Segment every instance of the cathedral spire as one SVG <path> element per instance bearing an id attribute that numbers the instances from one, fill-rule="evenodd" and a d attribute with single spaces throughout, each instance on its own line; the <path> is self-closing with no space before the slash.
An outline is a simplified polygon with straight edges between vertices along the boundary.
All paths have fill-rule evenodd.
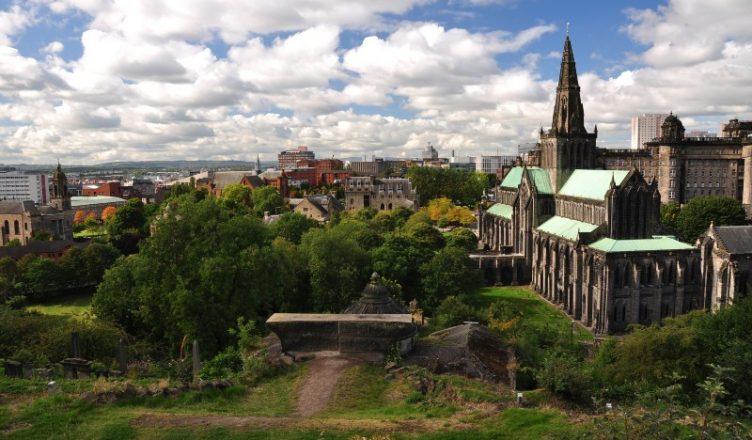
<path id="1" fill-rule="evenodd" d="M 555 106 L 552 125 L 552 132 L 556 134 L 566 135 L 581 134 L 587 133 L 584 126 L 584 113 L 580 95 L 580 89 L 577 76 L 574 56 L 569 35 L 567 34 L 564 44 Z"/>

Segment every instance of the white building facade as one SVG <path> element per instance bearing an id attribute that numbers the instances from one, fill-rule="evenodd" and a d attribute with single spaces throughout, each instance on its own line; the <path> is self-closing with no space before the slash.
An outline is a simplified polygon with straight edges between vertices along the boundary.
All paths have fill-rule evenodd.
<path id="1" fill-rule="evenodd" d="M 49 201 L 49 190 L 48 177 L 44 174 L 29 174 L 16 170 L 10 170 L 6 171 L 0 171 L 0 200 L 31 200 L 40 205 L 46 205 Z"/>
<path id="2" fill-rule="evenodd" d="M 477 172 L 481 172 L 489 174 L 496 174 L 497 170 L 505 167 L 509 167 L 514 165 L 517 156 L 486 155 L 476 156 L 476 164 L 475 168 Z"/>
<path id="3" fill-rule="evenodd" d="M 639 149 L 643 148 L 644 143 L 652 140 L 660 136 L 660 129 L 663 122 L 668 115 L 662 114 L 643 114 L 640 116 L 633 117 L 631 123 L 631 149 Z"/>

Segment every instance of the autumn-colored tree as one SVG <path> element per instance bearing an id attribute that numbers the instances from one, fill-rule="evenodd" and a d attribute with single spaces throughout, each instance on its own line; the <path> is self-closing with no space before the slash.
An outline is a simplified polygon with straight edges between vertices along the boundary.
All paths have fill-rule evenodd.
<path id="1" fill-rule="evenodd" d="M 104 221 L 108 220 L 111 217 L 116 213 L 117 209 L 113 206 L 108 206 L 102 211 L 101 218 Z"/>
<path id="2" fill-rule="evenodd" d="M 85 220 L 91 219 L 96 220 L 97 220 L 97 216 L 95 212 L 93 211 L 89 211 L 86 215 Z"/>
<path id="3" fill-rule="evenodd" d="M 85 213 L 81 210 L 77 210 L 74 215 L 74 216 L 73 220 L 74 224 L 80 224 L 84 222 L 85 218 Z"/>
<path id="4" fill-rule="evenodd" d="M 444 197 L 440 197 L 430 201 L 426 209 L 428 214 L 432 221 L 436 222 L 444 215 L 454 206 L 450 199 Z"/>

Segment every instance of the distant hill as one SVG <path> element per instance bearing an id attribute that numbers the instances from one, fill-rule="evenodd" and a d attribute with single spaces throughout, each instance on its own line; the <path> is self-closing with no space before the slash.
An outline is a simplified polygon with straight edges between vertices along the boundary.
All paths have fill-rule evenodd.
<path id="1" fill-rule="evenodd" d="M 216 169 L 243 169 L 247 170 L 255 168 L 255 161 L 221 160 L 176 160 L 172 161 L 121 161 L 87 165 L 69 165 L 63 164 L 64 170 L 69 171 L 104 170 L 143 169 L 156 170 Z M 56 164 L 42 165 L 15 164 L 6 166 L 23 170 L 52 170 L 57 166 Z M 276 165 L 276 162 L 262 162 L 262 168 Z"/>

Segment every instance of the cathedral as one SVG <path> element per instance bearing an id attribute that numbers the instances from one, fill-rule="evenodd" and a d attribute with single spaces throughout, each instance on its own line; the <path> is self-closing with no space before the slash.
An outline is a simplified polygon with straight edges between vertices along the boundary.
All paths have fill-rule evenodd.
<path id="1" fill-rule="evenodd" d="M 698 308 L 706 307 L 701 287 L 701 263 L 698 248 L 662 234 L 659 221 L 661 196 L 656 180 L 647 181 L 638 170 L 606 170 L 600 163 L 597 142 L 597 126 L 591 134 L 585 127 L 583 107 L 571 42 L 568 35 L 565 40 L 551 128 L 540 132 L 539 146 L 534 155 L 538 162 L 511 168 L 497 189 L 496 203 L 480 213 L 479 223 L 480 239 L 489 251 L 478 257 L 479 266 L 494 274 L 498 282 L 530 282 L 532 287 L 549 301 L 561 306 L 572 317 L 598 334 L 618 333 L 626 330 L 629 324 L 648 324 Z"/>

